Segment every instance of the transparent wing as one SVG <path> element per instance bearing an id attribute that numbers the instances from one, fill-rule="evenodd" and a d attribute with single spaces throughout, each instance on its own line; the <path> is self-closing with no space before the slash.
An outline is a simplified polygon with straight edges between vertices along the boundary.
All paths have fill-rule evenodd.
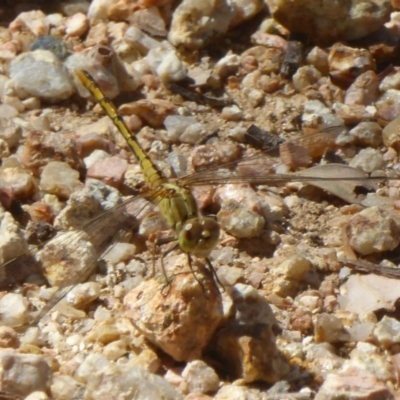
<path id="1" fill-rule="evenodd" d="M 0 266 L 0 287 L 9 287 L 33 273 L 42 272 L 52 286 L 56 286 L 58 290 L 52 295 L 45 307 L 41 310 L 30 324 L 34 325 L 64 297 L 71 289 L 75 285 L 86 280 L 93 272 L 99 259 L 107 252 L 110 247 L 123 232 L 131 231 L 138 225 L 138 221 L 153 209 L 154 205 L 146 200 L 146 196 L 136 196 L 127 199 L 122 203 L 102 213 L 86 224 L 79 230 L 61 233 L 43 245 L 40 251 L 33 255 L 26 253 Z"/>
<path id="2" fill-rule="evenodd" d="M 368 176 L 362 171 L 344 164 L 337 163 L 318 165 L 292 172 L 289 171 L 311 163 L 313 159 L 320 157 L 328 150 L 336 147 L 336 140 L 341 132 L 342 127 L 335 127 L 310 135 L 306 135 L 296 140 L 289 141 L 264 151 L 254 156 L 237 160 L 220 166 L 214 165 L 178 179 L 179 184 L 188 186 L 213 185 L 231 183 L 248 183 L 256 185 L 275 185 L 290 182 L 304 182 L 321 188 L 351 203 L 359 201 L 355 193 L 357 187 L 361 186 L 371 190 L 376 188 L 374 181 L 380 181 L 390 179 L 400 179 L 396 177 Z M 286 173 L 280 173 L 283 169 Z"/>

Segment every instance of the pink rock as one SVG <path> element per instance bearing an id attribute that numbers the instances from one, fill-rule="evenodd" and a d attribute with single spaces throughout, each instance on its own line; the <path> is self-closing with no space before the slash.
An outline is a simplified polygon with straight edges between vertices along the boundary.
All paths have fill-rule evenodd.
<path id="1" fill-rule="evenodd" d="M 127 161 L 118 157 L 111 157 L 104 160 L 100 160 L 94 163 L 88 170 L 87 177 L 98 179 L 111 186 L 118 188 L 121 184 L 128 166 Z"/>
<path id="2" fill-rule="evenodd" d="M 34 179 L 31 173 L 20 168 L 14 167 L 9 168 L 5 168 L 2 172 L 1 177 L 4 182 L 9 185 L 11 189 L 13 194 L 18 197 L 28 197 L 34 193 L 35 189 Z"/>
<path id="3" fill-rule="evenodd" d="M 342 375 L 336 374 L 329 374 L 320 389 L 315 398 L 317 400 L 327 400 L 341 398 L 362 400 L 377 399 L 377 398 L 388 399 L 394 398 L 392 394 L 383 382 L 379 382 L 374 376 L 361 371 L 348 371 Z"/>
<path id="4" fill-rule="evenodd" d="M 268 47 L 274 47 L 279 48 L 286 52 L 288 45 L 287 41 L 283 38 L 277 35 L 269 34 L 264 32 L 258 31 L 256 31 L 251 37 L 253 42 L 257 44 L 258 45 L 262 45 Z"/>
<path id="5" fill-rule="evenodd" d="M 95 132 L 91 132 L 79 137 L 76 141 L 77 149 L 81 157 L 85 158 L 95 150 L 103 150 L 108 153 L 113 153 L 115 149 L 115 146 L 110 140 L 106 139 Z"/>

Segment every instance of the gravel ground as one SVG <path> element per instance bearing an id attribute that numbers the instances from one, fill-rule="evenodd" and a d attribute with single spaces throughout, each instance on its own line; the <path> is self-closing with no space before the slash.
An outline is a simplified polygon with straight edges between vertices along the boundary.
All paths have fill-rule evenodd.
<path id="1" fill-rule="evenodd" d="M 0 270 L 0 398 L 9 399 L 291 399 L 399 399 L 400 341 L 398 266 L 400 231 L 400 162 L 400 70 L 399 66 L 400 6 L 396 0 L 332 2 L 326 1 L 220 0 L 208 1 L 107 0 L 43 2 L 7 1 L 0 9 L 0 263 L 6 263 Z M 212 267 L 202 258 L 189 258 L 172 240 L 174 234 L 149 200 L 157 196 L 145 186 L 140 166 L 124 140 L 73 71 L 86 70 L 116 106 L 123 119 L 158 168 L 176 184 L 191 188 L 201 214 L 213 216 L 221 228 L 219 243 L 209 255 Z"/>

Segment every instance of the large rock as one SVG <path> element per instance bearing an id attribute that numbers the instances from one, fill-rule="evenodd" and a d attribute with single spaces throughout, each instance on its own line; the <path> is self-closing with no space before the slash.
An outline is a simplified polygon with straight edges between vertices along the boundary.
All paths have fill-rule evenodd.
<path id="1" fill-rule="evenodd" d="M 197 281 L 191 271 L 174 275 L 171 283 L 163 288 L 157 280 L 153 279 L 143 282 L 128 293 L 124 299 L 124 304 L 127 311 L 127 316 L 141 333 L 153 344 L 178 361 L 190 361 L 201 358 L 203 350 L 209 344 L 210 340 L 223 318 L 223 310 L 222 299 L 215 283 L 210 277 L 197 273 Z"/>
<path id="2" fill-rule="evenodd" d="M 333 2 L 329 0 L 295 0 L 291 1 L 281 0 L 265 0 L 274 18 L 280 23 L 292 32 L 303 33 L 321 43 L 326 43 L 341 40 L 347 40 L 358 39 L 378 30 L 383 24 L 389 20 L 391 8 L 390 0 L 346 0 L 338 2 Z"/>
<path id="3" fill-rule="evenodd" d="M 193 0 L 184 0 L 175 10 L 172 18 L 170 31 L 167 39 L 175 46 L 182 45 L 190 49 L 195 49 L 203 47 L 209 40 L 217 35 L 226 33 L 228 30 L 234 15 L 234 8 L 228 4 L 227 0 L 215 0 L 204 2 Z"/>

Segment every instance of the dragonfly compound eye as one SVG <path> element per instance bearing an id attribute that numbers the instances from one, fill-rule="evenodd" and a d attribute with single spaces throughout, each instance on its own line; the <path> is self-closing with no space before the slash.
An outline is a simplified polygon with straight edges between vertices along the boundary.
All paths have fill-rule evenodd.
<path id="1" fill-rule="evenodd" d="M 213 219 L 208 217 L 203 219 L 191 219 L 184 224 L 179 234 L 178 238 L 179 244 L 183 251 L 193 254 L 199 257 L 207 257 L 212 249 L 215 247 L 219 237 L 219 224 Z"/>

